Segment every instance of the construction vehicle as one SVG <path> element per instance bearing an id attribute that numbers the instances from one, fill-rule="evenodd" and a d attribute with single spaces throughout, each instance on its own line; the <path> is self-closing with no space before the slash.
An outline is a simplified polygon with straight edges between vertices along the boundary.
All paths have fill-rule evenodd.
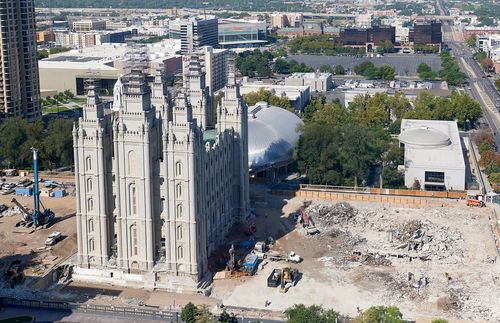
<path id="1" fill-rule="evenodd" d="M 281 270 L 275 268 L 271 273 L 267 280 L 267 285 L 268 287 L 272 287 L 274 288 L 279 286 L 281 281 Z"/>
<path id="2" fill-rule="evenodd" d="M 472 206 L 483 207 L 485 206 L 484 197 L 483 195 L 479 194 L 468 194 L 467 199 L 467 206 Z"/>
<path id="3" fill-rule="evenodd" d="M 290 287 L 294 284 L 299 275 L 299 273 L 297 269 L 293 269 L 288 267 L 284 267 L 281 272 L 280 283 L 280 292 L 282 293 L 286 293 Z"/>
<path id="4" fill-rule="evenodd" d="M 302 257 L 297 254 L 293 251 L 291 251 L 288 255 L 288 256 L 278 252 L 274 251 L 267 253 L 268 260 L 273 261 L 285 261 L 294 263 L 298 263 L 302 261 Z"/>
<path id="5" fill-rule="evenodd" d="M 23 214 L 23 220 L 19 222 L 16 226 L 20 226 L 21 225 L 30 227 L 33 225 L 34 227 L 45 226 L 50 225 L 53 221 L 56 215 L 50 209 L 46 209 L 43 205 L 40 200 L 40 194 L 38 176 L 38 151 L 36 148 L 32 148 L 34 164 L 34 185 L 33 189 L 34 203 L 34 209 L 31 213 L 25 208 L 14 198 L 13 198 L 11 202 L 18 206 Z M 41 211 L 40 206 L 42 207 L 43 211 Z"/>
<path id="6" fill-rule="evenodd" d="M 258 265 L 259 259 L 256 255 L 252 254 L 251 254 L 246 257 L 246 258 L 243 265 L 243 272 L 244 272 L 249 275 L 253 275 L 254 274 L 256 270 Z"/>
<path id="7" fill-rule="evenodd" d="M 56 231 L 56 232 L 51 233 L 46 240 L 45 243 L 46 246 L 51 246 L 55 244 L 60 240 L 61 240 L 62 236 L 61 232 Z"/>
<path id="8" fill-rule="evenodd" d="M 265 259 L 266 257 L 267 246 L 265 242 L 260 241 L 260 242 L 255 243 L 254 249 L 252 250 L 252 254 L 256 254 L 259 259 Z"/>
<path id="9" fill-rule="evenodd" d="M 45 180 L 44 182 L 44 186 L 47 188 L 65 188 L 64 184 L 62 184 L 62 183 L 50 180 Z"/>
<path id="10" fill-rule="evenodd" d="M 313 220 L 307 214 L 306 209 L 310 202 L 305 201 L 303 205 L 300 209 L 299 216 L 299 220 L 303 227 L 306 231 L 306 234 L 311 235 L 318 233 L 319 233 L 319 231 L 315 226 L 315 224 Z"/>

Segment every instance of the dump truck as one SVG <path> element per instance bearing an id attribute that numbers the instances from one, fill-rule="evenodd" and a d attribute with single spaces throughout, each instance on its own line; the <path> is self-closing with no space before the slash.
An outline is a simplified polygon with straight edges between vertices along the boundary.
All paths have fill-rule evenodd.
<path id="1" fill-rule="evenodd" d="M 315 226 L 313 219 L 309 217 L 306 211 L 306 208 L 308 204 L 304 201 L 304 205 L 300 208 L 299 215 L 300 222 L 305 230 L 306 230 L 306 234 L 311 235 L 318 233 L 319 233 L 319 231 Z"/>
<path id="2" fill-rule="evenodd" d="M 281 281 L 281 270 L 275 268 L 271 273 L 267 280 L 267 286 L 270 287 L 275 288 L 279 286 Z"/>

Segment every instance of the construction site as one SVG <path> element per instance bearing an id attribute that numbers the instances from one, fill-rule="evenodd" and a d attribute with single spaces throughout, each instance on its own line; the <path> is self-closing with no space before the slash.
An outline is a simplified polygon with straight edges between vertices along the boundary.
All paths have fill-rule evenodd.
<path id="1" fill-rule="evenodd" d="M 352 317 L 374 305 L 397 305 L 408 320 L 423 317 L 440 317 L 495 322 L 500 320 L 500 267 L 492 220 L 496 210 L 489 204 L 485 207 L 467 206 L 466 200 L 421 198 L 422 203 L 385 203 L 369 201 L 337 200 L 312 197 L 274 195 L 267 185 L 251 185 L 253 216 L 234 227 L 226 242 L 210 259 L 210 268 L 214 275 L 212 284 L 203 295 L 181 294 L 166 291 L 137 290 L 103 285 L 81 284 L 71 280 L 71 260 L 76 251 L 75 201 L 71 175 L 39 174 L 40 206 L 36 206 L 35 197 L 10 194 L 0 195 L 0 203 L 6 207 L 0 214 L 0 238 L 3 245 L 0 264 L 3 272 L 2 296 L 21 297 L 48 296 L 52 299 L 121 306 L 147 306 L 162 309 L 176 309 L 190 301 L 207 304 L 211 309 L 220 308 L 221 304 L 233 309 L 247 308 L 277 318 L 282 317 L 282 311 L 295 304 L 318 304 Z M 44 190 L 60 190 L 62 186 L 66 191 L 65 196 L 59 197 L 43 194 Z M 26 177 L 6 177 L 5 181 L 16 182 L 26 181 Z M 34 214 L 40 214 L 38 227 L 33 224 Z M 53 215 L 49 220 L 43 220 L 43 214 Z"/>

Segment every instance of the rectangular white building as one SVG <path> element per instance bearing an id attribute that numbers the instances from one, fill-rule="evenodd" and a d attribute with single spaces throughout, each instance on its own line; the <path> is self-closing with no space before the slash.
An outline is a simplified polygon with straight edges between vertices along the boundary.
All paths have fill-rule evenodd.
<path id="1" fill-rule="evenodd" d="M 285 85 L 292 86 L 309 86 L 311 91 L 320 92 L 325 92 L 331 90 L 333 87 L 332 73 L 321 73 L 294 73 L 285 79 Z"/>
<path id="2" fill-rule="evenodd" d="M 404 146 L 404 163 L 405 185 L 409 188 L 414 187 L 417 180 L 422 189 L 443 191 L 454 190 L 465 190 L 465 181 L 466 169 L 462 144 L 456 121 L 426 120 L 417 120 L 403 119 L 401 125 L 401 132 L 398 138 Z"/>

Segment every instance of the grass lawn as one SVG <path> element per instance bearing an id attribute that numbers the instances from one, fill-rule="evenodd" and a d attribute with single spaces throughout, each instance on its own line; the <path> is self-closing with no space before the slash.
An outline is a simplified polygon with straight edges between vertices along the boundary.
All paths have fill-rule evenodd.
<path id="1" fill-rule="evenodd" d="M 63 106 L 57 107 L 52 106 L 50 107 L 46 107 L 42 108 L 42 112 L 47 113 L 54 113 L 66 111 L 70 110 L 68 108 Z"/>

